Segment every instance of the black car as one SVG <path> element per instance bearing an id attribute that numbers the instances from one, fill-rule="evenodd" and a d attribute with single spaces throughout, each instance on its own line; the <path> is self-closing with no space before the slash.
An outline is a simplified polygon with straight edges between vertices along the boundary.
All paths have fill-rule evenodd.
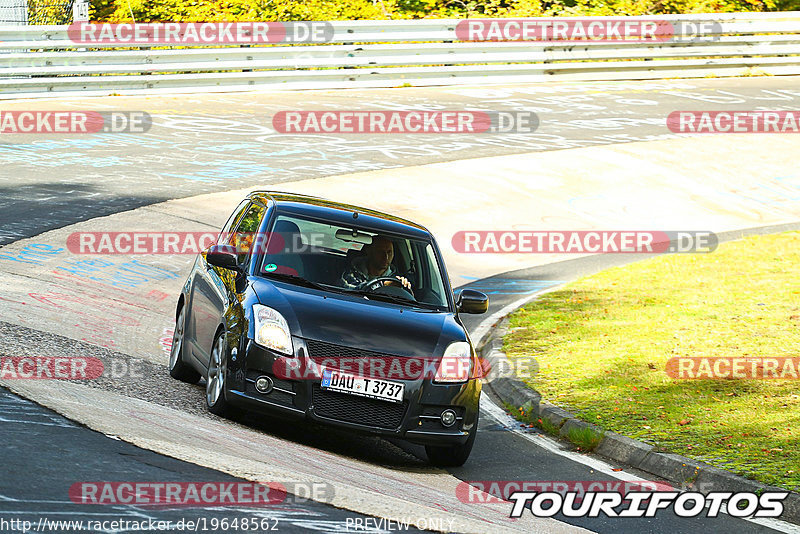
<path id="1" fill-rule="evenodd" d="M 169 370 L 172 377 L 192 384 L 205 377 L 208 410 L 224 417 L 234 408 L 276 414 L 422 444 L 435 465 L 462 465 L 468 457 L 477 434 L 481 367 L 459 313 L 484 313 L 489 305 L 487 295 L 468 289 L 453 294 L 439 248 L 430 232 L 417 224 L 376 211 L 302 195 L 273 192 L 254 192 L 241 202 L 222 229 L 216 244 L 198 256 L 179 297 Z"/>

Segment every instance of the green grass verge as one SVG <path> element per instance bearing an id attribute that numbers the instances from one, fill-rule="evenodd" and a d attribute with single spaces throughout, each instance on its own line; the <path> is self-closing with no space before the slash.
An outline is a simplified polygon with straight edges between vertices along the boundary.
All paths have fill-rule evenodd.
<path id="1" fill-rule="evenodd" d="M 531 428 L 535 427 L 540 429 L 545 433 L 556 437 L 560 437 L 560 428 L 545 418 L 538 418 L 534 413 L 527 411 L 520 407 L 515 407 L 508 403 L 503 403 L 506 411 L 520 422 L 524 426 Z M 568 430 L 565 437 L 576 446 L 579 451 L 587 452 L 592 450 L 597 447 L 603 438 L 603 434 L 591 428 L 573 428 Z"/>
<path id="2" fill-rule="evenodd" d="M 539 364 L 539 373 L 527 381 L 543 398 L 566 408 L 588 422 L 766 483 L 800 491 L 800 382 L 794 380 L 681 380 L 669 378 L 664 369 L 668 359 L 675 356 L 740 357 L 800 357 L 800 232 L 789 232 L 771 236 L 760 236 L 724 244 L 711 254 L 665 255 L 599 273 L 547 294 L 512 315 L 504 349 L 510 359 L 534 354 Z"/>
<path id="3" fill-rule="evenodd" d="M 573 443 L 577 445 L 580 450 L 585 451 L 590 451 L 597 447 L 603 438 L 603 434 L 594 430 L 591 428 L 569 428 L 566 433 L 566 438 Z"/>

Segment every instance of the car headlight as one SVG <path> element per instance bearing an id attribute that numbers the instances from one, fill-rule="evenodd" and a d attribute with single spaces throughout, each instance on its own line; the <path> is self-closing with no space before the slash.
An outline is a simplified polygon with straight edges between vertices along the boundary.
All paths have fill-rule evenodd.
<path id="1" fill-rule="evenodd" d="M 472 365 L 472 357 L 470 344 L 466 342 L 453 342 L 447 348 L 440 363 L 434 382 L 444 382 L 448 383 L 459 382 L 463 382 L 469 379 Z"/>
<path id="2" fill-rule="evenodd" d="M 280 313 L 269 307 L 257 304 L 253 308 L 255 324 L 255 342 L 260 345 L 269 349 L 285 354 L 290 355 L 294 354 L 291 336 L 287 321 Z"/>

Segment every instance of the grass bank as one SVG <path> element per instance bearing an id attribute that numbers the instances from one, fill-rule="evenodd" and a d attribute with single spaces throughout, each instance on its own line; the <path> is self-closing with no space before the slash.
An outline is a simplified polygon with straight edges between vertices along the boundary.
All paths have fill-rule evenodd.
<path id="1" fill-rule="evenodd" d="M 800 491 L 800 384 L 799 380 L 716 379 L 684 380 L 669 377 L 666 371 L 667 360 L 676 357 L 800 357 L 800 232 L 789 232 L 771 236 L 759 236 L 720 245 L 715 252 L 703 255 L 665 255 L 599 273 L 544 296 L 512 315 L 504 349 L 509 358 L 534 355 L 539 363 L 539 374 L 525 381 L 545 398 L 602 427 L 766 483 Z"/>

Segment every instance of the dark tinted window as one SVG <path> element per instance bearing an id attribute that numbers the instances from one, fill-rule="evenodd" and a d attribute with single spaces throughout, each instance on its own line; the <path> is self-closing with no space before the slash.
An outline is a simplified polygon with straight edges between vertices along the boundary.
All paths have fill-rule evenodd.
<path id="1" fill-rule="evenodd" d="M 410 294 L 401 290 L 392 292 L 424 305 L 440 308 L 448 306 L 443 282 L 444 278 L 432 244 L 428 241 L 395 235 L 383 235 L 368 228 L 358 228 L 329 223 L 286 214 L 279 214 L 271 228 L 260 272 L 263 276 L 278 275 L 302 278 L 324 286 L 351 291 L 368 290 L 371 282 L 380 278 L 406 278 L 411 284 Z"/>

